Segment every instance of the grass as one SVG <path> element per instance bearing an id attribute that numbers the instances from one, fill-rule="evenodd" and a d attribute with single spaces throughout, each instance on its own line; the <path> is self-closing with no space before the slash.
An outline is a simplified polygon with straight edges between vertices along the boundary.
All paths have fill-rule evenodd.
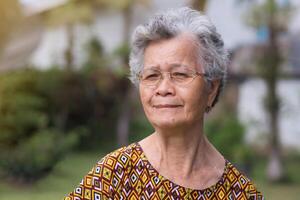
<path id="1" fill-rule="evenodd" d="M 49 200 L 62 199 L 66 194 L 70 192 L 78 185 L 82 178 L 104 154 L 92 153 L 77 153 L 69 156 L 62 162 L 58 164 L 53 172 L 48 176 L 42 180 L 33 185 L 16 185 L 5 183 L 2 181 L 0 181 L 0 199 L 7 200 L 42 200 Z"/>
<path id="2" fill-rule="evenodd" d="M 62 199 L 65 195 L 73 190 L 80 181 L 81 179 L 104 154 L 94 153 L 74 153 L 66 158 L 64 161 L 58 164 L 53 172 L 47 177 L 33 185 L 16 185 L 10 184 L 0 181 L 0 199 L 7 200 L 41 200 L 39 199 L 48 200 Z M 291 181 L 290 183 L 272 184 L 267 183 L 264 176 L 265 168 L 265 161 L 259 161 L 254 171 L 254 181 L 259 189 L 264 193 L 266 199 L 277 200 L 295 200 L 300 198 L 300 175 L 299 171 L 300 167 L 300 159 L 291 159 L 287 162 L 286 169 Z"/>
<path id="3" fill-rule="evenodd" d="M 260 191 L 262 191 L 266 199 L 278 200 L 282 199 L 287 200 L 298 200 L 300 196 L 300 175 L 299 171 L 300 167 L 300 160 L 299 156 L 288 157 L 284 159 L 284 167 L 286 175 L 286 179 L 283 183 L 279 183 L 271 184 L 266 180 L 266 173 L 267 159 L 261 158 L 257 158 L 257 163 L 253 173 L 254 181 Z"/>
<path id="4" fill-rule="evenodd" d="M 284 184 L 271 184 L 264 182 L 257 182 L 257 184 L 258 188 L 262 191 L 266 199 L 275 200 L 299 200 L 300 194 L 300 183 Z"/>

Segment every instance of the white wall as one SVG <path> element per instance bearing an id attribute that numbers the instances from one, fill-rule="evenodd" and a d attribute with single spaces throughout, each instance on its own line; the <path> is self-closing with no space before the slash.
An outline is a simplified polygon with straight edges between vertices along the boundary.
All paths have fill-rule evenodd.
<path id="1" fill-rule="evenodd" d="M 266 94 L 266 87 L 263 81 L 259 79 L 253 79 L 247 81 L 240 85 L 239 91 L 238 106 L 238 113 L 239 117 L 246 126 L 247 128 L 247 141 L 251 143 L 255 143 L 261 145 L 265 145 L 268 135 L 268 118 L 264 109 L 264 98 Z M 279 116 L 279 128 L 280 136 L 282 143 L 285 147 L 289 146 L 294 147 L 300 150 L 300 80 L 281 80 L 278 85 L 277 92 L 280 98 L 281 104 Z"/>

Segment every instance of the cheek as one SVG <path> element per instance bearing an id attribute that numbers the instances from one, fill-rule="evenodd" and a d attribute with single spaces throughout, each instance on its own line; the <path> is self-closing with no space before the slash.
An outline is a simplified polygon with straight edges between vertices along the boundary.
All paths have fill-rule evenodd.
<path id="1" fill-rule="evenodd" d="M 198 115 L 204 113 L 205 107 L 206 107 L 207 99 L 207 95 L 203 92 L 194 92 L 192 93 L 184 95 L 186 96 L 186 110 L 187 114 L 192 115 Z"/>
<path id="2" fill-rule="evenodd" d="M 151 94 L 150 96 L 149 92 L 145 91 L 144 89 L 140 89 L 139 94 L 140 92 L 140 99 L 143 107 L 145 111 L 151 107 L 150 102 L 151 98 Z"/>

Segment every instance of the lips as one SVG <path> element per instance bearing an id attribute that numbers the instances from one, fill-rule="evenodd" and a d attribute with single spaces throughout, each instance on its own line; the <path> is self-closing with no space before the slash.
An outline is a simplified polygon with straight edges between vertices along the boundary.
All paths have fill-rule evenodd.
<path id="1" fill-rule="evenodd" d="M 160 105 L 155 105 L 152 107 L 159 108 L 172 108 L 183 107 L 181 105 L 167 104 L 158 104 Z"/>

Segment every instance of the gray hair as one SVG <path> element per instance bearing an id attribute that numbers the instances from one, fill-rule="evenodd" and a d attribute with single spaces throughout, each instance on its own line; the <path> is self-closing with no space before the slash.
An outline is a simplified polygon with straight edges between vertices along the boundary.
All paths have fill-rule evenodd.
<path id="1" fill-rule="evenodd" d="M 208 82 L 215 79 L 221 80 L 217 95 L 212 105 L 214 106 L 225 84 L 228 61 L 228 52 L 224 47 L 224 43 L 220 35 L 217 31 L 216 28 L 206 16 L 199 12 L 186 7 L 177 9 L 171 9 L 155 15 L 151 18 L 147 24 L 138 26 L 133 33 L 131 50 L 129 63 L 130 67 L 130 80 L 136 85 L 138 85 L 138 77 L 143 68 L 144 50 L 151 41 L 156 41 L 162 39 L 166 39 L 175 37 L 183 33 L 190 33 L 196 36 L 198 41 L 200 50 L 199 53 L 199 59 L 207 75 L 208 75 L 206 79 Z"/>

